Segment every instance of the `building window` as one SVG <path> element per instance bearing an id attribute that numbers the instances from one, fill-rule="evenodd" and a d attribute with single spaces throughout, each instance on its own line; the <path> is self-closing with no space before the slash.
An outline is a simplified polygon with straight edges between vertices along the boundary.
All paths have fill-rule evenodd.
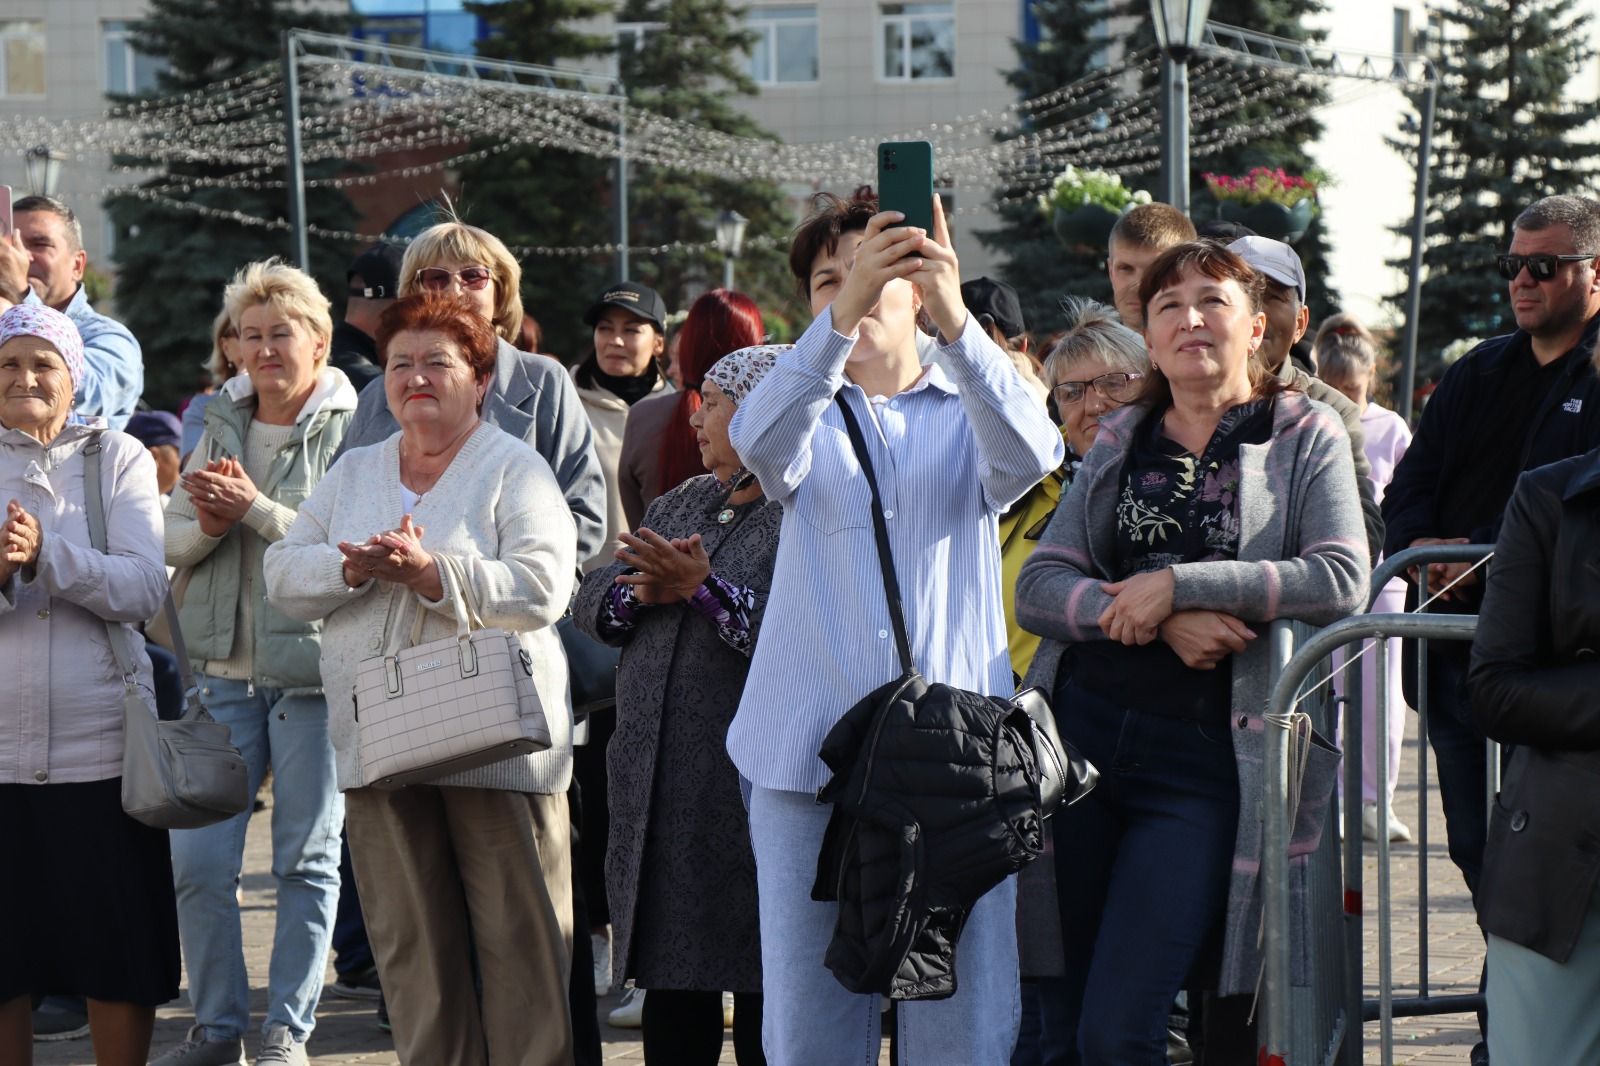
<path id="1" fill-rule="evenodd" d="M 45 41 L 44 22 L 36 20 L 2 20 L 0 24 L 0 96 L 17 97 L 41 97 L 45 95 Z"/>
<path id="2" fill-rule="evenodd" d="M 666 27 L 664 23 L 648 22 L 618 23 L 615 27 L 618 52 L 641 52 L 646 44 L 659 35 Z"/>
<path id="3" fill-rule="evenodd" d="M 1395 56 L 1412 53 L 1414 43 L 1412 33 L 1412 13 L 1409 7 L 1393 7 L 1392 51 Z"/>
<path id="4" fill-rule="evenodd" d="M 954 77 L 955 35 L 954 3 L 885 3 L 880 5 L 881 77 L 887 80 L 947 79 Z"/>
<path id="5" fill-rule="evenodd" d="M 158 74 L 170 66 L 166 60 L 138 52 L 133 45 L 131 23 L 124 21 L 108 21 L 103 24 L 104 75 L 106 93 L 126 95 L 141 95 L 157 89 Z"/>
<path id="6" fill-rule="evenodd" d="M 750 29 L 760 34 L 751 50 L 750 74 L 758 84 L 767 85 L 816 82 L 818 78 L 818 33 L 817 10 L 812 4 L 803 6 L 751 7 L 746 17 Z"/>

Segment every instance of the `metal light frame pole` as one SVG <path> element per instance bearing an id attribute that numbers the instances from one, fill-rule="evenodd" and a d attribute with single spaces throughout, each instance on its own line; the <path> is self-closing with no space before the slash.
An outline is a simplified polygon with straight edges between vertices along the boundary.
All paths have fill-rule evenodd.
<path id="1" fill-rule="evenodd" d="M 617 109 L 616 235 L 618 279 L 626 279 L 629 269 L 629 208 L 626 90 L 617 78 L 579 71 L 401 46 L 304 30 L 288 30 L 283 35 L 284 98 L 286 129 L 287 180 L 291 229 L 297 260 L 309 271 L 309 258 L 304 199 L 304 173 L 301 138 L 302 115 L 298 82 L 299 67 L 310 63 L 367 69 L 386 77 L 414 74 L 534 95 L 575 97 L 608 103 Z"/>
<path id="2" fill-rule="evenodd" d="M 1402 349 L 1402 382 L 1398 413 L 1409 422 L 1412 416 L 1423 253 L 1425 249 L 1426 215 L 1438 81 L 1438 71 L 1428 56 L 1408 53 L 1373 53 L 1280 38 L 1210 21 L 1198 50 L 1235 61 L 1324 77 L 1350 78 L 1391 83 L 1401 88 L 1423 93 L 1407 294 Z"/>

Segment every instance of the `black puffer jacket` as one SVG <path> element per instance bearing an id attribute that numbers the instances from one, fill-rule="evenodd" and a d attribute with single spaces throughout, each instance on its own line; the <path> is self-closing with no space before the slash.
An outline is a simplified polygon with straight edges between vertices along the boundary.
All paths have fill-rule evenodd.
<path id="1" fill-rule="evenodd" d="M 939 999 L 955 994 L 955 946 L 971 909 L 980 897 L 1041 853 L 1043 841 L 1038 782 L 1026 713 L 1003 700 L 934 684 L 912 674 L 886 685 L 856 705 L 828 734 L 819 756 L 835 773 L 817 799 L 835 805 L 821 849 L 813 899 L 840 903 L 836 928 L 824 962 L 847 989 L 899 999 Z"/>

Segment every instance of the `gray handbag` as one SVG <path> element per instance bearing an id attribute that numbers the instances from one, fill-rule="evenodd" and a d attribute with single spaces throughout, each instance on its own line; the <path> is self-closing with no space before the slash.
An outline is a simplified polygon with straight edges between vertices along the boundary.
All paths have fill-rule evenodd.
<path id="1" fill-rule="evenodd" d="M 212 825 L 248 810 L 251 800 L 245 759 L 232 743 L 229 727 L 215 721 L 201 703 L 169 586 L 163 610 L 173 642 L 186 700 L 184 715 L 176 721 L 159 721 L 140 695 L 133 652 L 122 623 L 107 621 L 107 634 L 124 683 L 124 748 L 121 785 L 123 811 L 139 822 L 160 829 L 191 829 Z M 102 482 L 102 444 L 98 435 L 84 448 L 87 523 L 93 548 L 107 552 L 106 512 Z"/>
<path id="2" fill-rule="evenodd" d="M 532 660 L 514 632 L 485 626 L 463 565 L 455 557 L 441 554 L 434 559 L 456 593 L 452 598 L 457 634 L 419 645 L 427 609 L 416 603 L 408 646 L 392 654 L 360 662 L 354 697 L 362 781 L 367 786 L 389 789 L 425 782 L 551 747 L 550 731 L 532 675 Z"/>

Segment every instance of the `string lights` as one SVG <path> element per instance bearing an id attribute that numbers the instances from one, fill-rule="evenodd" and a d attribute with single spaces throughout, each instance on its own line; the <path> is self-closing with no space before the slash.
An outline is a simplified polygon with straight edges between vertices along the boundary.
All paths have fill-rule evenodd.
<path id="1" fill-rule="evenodd" d="M 1129 54 L 1122 63 L 1035 98 L 879 136 L 794 144 L 725 133 L 659 114 L 623 99 L 309 55 L 301 64 L 301 159 L 307 167 L 344 168 L 343 174 L 308 179 L 306 187 L 344 189 L 413 178 L 528 147 L 553 148 L 600 158 L 626 156 L 631 164 L 738 180 L 841 187 L 875 180 L 875 145 L 881 140 L 932 141 L 942 186 L 983 192 L 982 205 L 1030 201 L 1070 163 L 1134 176 L 1159 165 L 1158 91 L 1145 88 L 1160 61 L 1152 50 Z M 102 118 L 55 120 L 23 115 L 0 125 L 0 152 L 45 143 L 70 158 L 116 156 L 115 170 L 134 180 L 101 191 L 236 224 L 286 230 L 289 223 L 190 199 L 197 191 L 283 191 L 286 158 L 281 67 L 276 62 L 190 93 L 115 104 Z M 1285 98 L 1305 91 L 1305 74 L 1198 57 L 1191 67 L 1193 156 L 1197 158 L 1304 121 L 1305 106 L 1287 106 Z M 512 250 L 521 255 L 585 257 L 617 253 L 617 245 L 558 247 L 523 243 Z M 444 158 L 347 172 L 396 153 L 441 152 Z M 631 248 L 637 254 L 715 250 L 715 241 Z M 308 227 L 311 235 L 334 240 L 369 241 L 382 236 Z"/>

